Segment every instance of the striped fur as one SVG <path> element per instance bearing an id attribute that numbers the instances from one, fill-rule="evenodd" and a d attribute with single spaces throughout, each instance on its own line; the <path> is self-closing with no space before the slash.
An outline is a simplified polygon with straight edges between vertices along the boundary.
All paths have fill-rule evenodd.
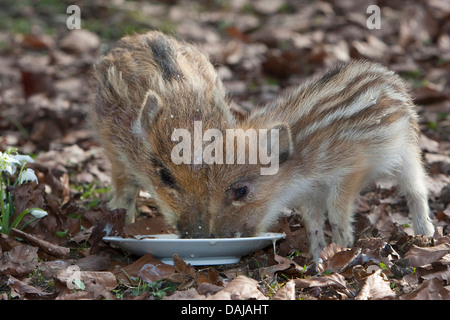
<path id="1" fill-rule="evenodd" d="M 96 99 L 90 115 L 91 123 L 112 164 L 113 197 L 109 204 L 111 208 L 127 208 L 127 223 L 134 222 L 136 213 L 135 202 L 139 189 L 144 189 L 152 195 L 169 224 L 176 226 L 181 215 L 185 221 L 198 220 L 190 214 L 191 207 L 187 206 L 188 197 L 198 199 L 205 193 L 206 177 L 204 172 L 199 170 L 192 172 L 191 167 L 187 165 L 175 166 L 170 159 L 171 151 L 175 144 L 171 139 L 172 132 L 178 128 L 192 129 L 194 121 L 202 120 L 204 129 L 224 129 L 233 126 L 234 120 L 227 102 L 223 86 L 216 72 L 206 56 L 201 50 L 190 44 L 180 42 L 160 32 L 152 31 L 144 34 L 124 37 L 117 45 L 94 66 L 92 86 L 96 94 Z M 192 186 L 192 181 L 198 182 L 199 187 L 186 194 L 183 190 Z"/>
<path id="2" fill-rule="evenodd" d="M 277 213 L 285 206 L 297 207 L 305 223 L 311 243 L 311 251 L 317 262 L 319 254 L 325 243 L 323 231 L 324 222 L 327 217 L 332 227 L 333 241 L 345 246 L 353 244 L 352 224 L 355 199 L 361 190 L 371 182 L 384 177 L 393 177 L 397 179 L 401 191 L 406 195 L 416 234 L 431 236 L 435 230 L 430 221 L 424 170 L 418 145 L 419 129 L 413 103 L 399 77 L 381 65 L 364 61 L 352 61 L 345 64 L 339 64 L 319 79 L 310 81 L 295 89 L 266 107 L 253 113 L 248 120 L 247 127 L 270 127 L 275 123 L 285 123 L 290 129 L 293 139 L 293 151 L 288 160 L 280 168 L 279 176 L 283 178 L 280 184 L 261 191 L 270 193 L 273 202 L 268 205 L 258 229 L 265 230 L 276 220 Z"/>
<path id="3" fill-rule="evenodd" d="M 309 234 L 312 253 L 317 262 L 321 249 L 325 246 L 324 223 L 327 217 L 332 227 L 334 241 L 348 247 L 353 241 L 352 223 L 355 199 L 362 188 L 372 181 L 388 176 L 397 178 L 401 190 L 406 195 L 416 234 L 433 235 L 434 229 L 430 221 L 424 171 L 421 163 L 418 142 L 419 131 L 414 106 L 400 78 L 379 64 L 359 61 L 338 65 L 319 79 L 307 82 L 267 106 L 252 113 L 249 118 L 239 123 L 232 117 L 222 84 L 206 56 L 194 46 L 179 42 L 158 32 L 123 38 L 112 51 L 100 60 L 93 70 L 93 86 L 96 91 L 96 99 L 91 114 L 91 122 L 112 164 L 113 199 L 110 203 L 111 208 L 127 208 L 127 223 L 134 222 L 136 196 L 139 189 L 147 190 L 154 198 L 168 223 L 177 228 L 182 237 L 228 237 L 249 236 L 269 229 L 277 220 L 284 206 L 298 208 Z M 280 165 L 277 175 L 260 175 L 261 164 L 174 164 L 171 160 L 171 151 L 177 143 L 171 140 L 171 135 L 178 127 L 192 132 L 195 121 L 202 121 L 203 131 L 216 128 L 225 136 L 226 129 L 280 129 Z"/>

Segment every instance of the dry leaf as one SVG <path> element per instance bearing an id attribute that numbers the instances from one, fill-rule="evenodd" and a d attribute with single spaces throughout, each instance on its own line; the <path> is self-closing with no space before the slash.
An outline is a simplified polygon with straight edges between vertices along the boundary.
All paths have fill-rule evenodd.
<path id="1" fill-rule="evenodd" d="M 224 288 L 223 286 L 220 286 L 209 283 L 202 283 L 198 285 L 197 290 L 198 294 L 208 296 L 212 295 L 218 292 Z"/>
<path id="2" fill-rule="evenodd" d="M 161 300 L 204 300 L 205 296 L 201 294 L 199 294 L 195 288 L 190 288 L 187 290 L 181 291 L 177 291 L 172 294 L 168 296 L 164 296 Z"/>
<path id="3" fill-rule="evenodd" d="M 344 248 L 337 244 L 331 243 L 322 250 L 320 257 L 323 262 L 318 264 L 317 268 L 319 272 L 329 271 L 332 272 L 342 272 L 359 256 L 361 252 L 361 248 L 354 248 L 350 249 L 348 248 Z"/>
<path id="4" fill-rule="evenodd" d="M 375 60 L 382 61 L 387 58 L 388 52 L 390 51 L 388 46 L 381 40 L 372 34 L 368 34 L 366 42 L 356 41 L 352 42 L 353 47 L 364 57 L 367 57 Z"/>
<path id="5" fill-rule="evenodd" d="M 60 44 L 61 48 L 67 51 L 72 52 L 79 54 L 87 53 L 98 50 L 100 46 L 100 38 L 95 34 L 85 29 L 76 29 L 71 31 L 61 40 Z"/>
<path id="6" fill-rule="evenodd" d="M 301 272 L 303 268 L 299 266 L 296 262 L 290 259 L 285 258 L 277 254 L 274 254 L 274 260 L 278 263 L 276 264 L 268 267 L 262 268 L 259 269 L 259 273 L 261 278 L 267 277 L 272 278 L 276 272 L 280 271 L 284 271 L 293 267 L 297 272 Z"/>
<path id="7" fill-rule="evenodd" d="M 174 263 L 174 267 L 176 271 L 191 278 L 194 278 L 195 276 L 196 271 L 195 268 L 185 262 L 179 255 L 175 253 L 173 256 Z"/>
<path id="8" fill-rule="evenodd" d="M 258 288 L 258 282 L 255 280 L 242 275 L 238 276 L 229 283 L 228 286 L 215 294 L 211 296 L 206 298 L 206 300 L 265 300 L 267 299 Z"/>
<path id="9" fill-rule="evenodd" d="M 109 246 L 102 239 L 106 236 L 121 236 L 125 221 L 126 209 L 116 209 L 112 210 L 103 211 L 101 216 L 101 220 L 97 222 L 88 240 L 91 245 L 90 253 L 94 254 L 100 252 Z"/>
<path id="10" fill-rule="evenodd" d="M 422 150 L 425 150 L 430 152 L 437 153 L 439 152 L 439 144 L 438 142 L 427 137 L 426 135 L 422 134 L 421 134 L 419 138 L 419 144 Z"/>
<path id="11" fill-rule="evenodd" d="M 62 283 L 64 289 L 61 289 L 58 298 L 62 300 L 71 299 L 94 299 L 103 298 L 112 299 L 111 291 L 118 286 L 117 280 L 113 273 L 104 271 L 81 271 L 78 266 L 73 265 L 63 269 L 58 270 L 55 275 L 58 280 Z M 81 289 L 82 294 L 76 291 Z M 73 297 L 74 291 L 76 295 Z"/>
<path id="12" fill-rule="evenodd" d="M 152 262 L 148 262 L 144 265 L 142 266 L 137 275 L 140 278 L 145 281 L 150 282 L 156 281 L 165 278 L 169 273 L 170 275 L 173 271 L 173 267 L 169 265 L 165 264 L 160 261 L 156 259 L 155 258 Z"/>
<path id="13" fill-rule="evenodd" d="M 450 243 L 443 243 L 433 247 L 426 247 L 424 248 L 413 245 L 411 249 L 406 253 L 405 258 L 409 258 L 411 267 L 417 267 L 432 263 L 437 261 L 450 252 Z"/>
<path id="14" fill-rule="evenodd" d="M 0 258 L 0 273 L 3 274 L 15 276 L 23 276 L 35 271 L 38 265 L 38 254 L 37 256 L 38 248 L 27 245 L 19 244 L 13 248 L 9 251 L 3 252 Z"/>
<path id="15" fill-rule="evenodd" d="M 54 298 L 55 294 L 42 291 L 42 290 L 32 286 L 9 275 L 8 280 L 8 285 L 11 290 L 11 298 L 42 299 L 50 299 Z"/>
<path id="16" fill-rule="evenodd" d="M 163 278 L 174 273 L 175 269 L 174 267 L 163 263 L 160 260 L 156 259 L 150 254 L 146 254 L 130 265 L 126 266 L 115 272 L 115 276 L 119 278 L 121 282 L 130 283 L 130 278 L 133 279 L 140 278 L 148 282 L 152 282 Z"/>
<path id="17" fill-rule="evenodd" d="M 63 200 L 61 204 L 61 206 L 63 206 L 70 201 L 70 194 L 69 175 L 66 173 L 62 175 L 60 179 L 61 183 L 63 196 Z"/>
<path id="18" fill-rule="evenodd" d="M 384 280 L 381 274 L 381 270 L 378 271 L 367 277 L 363 286 L 358 294 L 355 299 L 358 300 L 370 300 L 389 299 L 395 297 L 395 293 L 391 290 L 389 282 Z"/>
<path id="19" fill-rule="evenodd" d="M 14 197 L 13 203 L 15 208 L 15 213 L 14 217 L 18 216 L 23 211 L 28 208 L 37 208 L 46 209 L 46 204 L 44 199 L 45 191 L 45 186 L 41 184 L 37 184 L 34 182 L 30 183 L 25 183 L 18 186 L 14 188 L 12 193 Z M 27 214 L 22 220 L 22 224 L 30 218 Z"/>
<path id="20" fill-rule="evenodd" d="M 344 277 L 337 273 L 332 274 L 324 276 L 314 276 L 309 278 L 303 279 L 294 279 L 295 285 L 301 288 L 319 287 L 323 287 L 330 286 L 336 289 L 346 289 L 347 285 Z"/>
<path id="21" fill-rule="evenodd" d="M 271 300 L 294 300 L 296 299 L 295 294 L 295 284 L 294 280 L 291 279 L 273 295 Z"/>
<path id="22" fill-rule="evenodd" d="M 442 189 L 446 186 L 450 184 L 450 177 L 446 175 L 442 174 L 436 174 L 431 176 L 427 176 L 426 182 L 427 188 L 429 192 L 429 198 L 436 198 L 440 196 Z"/>
<path id="23" fill-rule="evenodd" d="M 97 284 L 101 284 L 108 291 L 110 291 L 114 289 L 118 285 L 116 277 L 110 272 L 104 271 L 81 271 L 81 279 L 86 283 L 87 283 L 91 282 Z"/>
<path id="24" fill-rule="evenodd" d="M 424 281 L 413 291 L 407 294 L 400 296 L 400 300 L 450 300 L 450 286 L 444 286 L 443 282 L 437 278 L 432 278 L 434 279 Z"/>
<path id="25" fill-rule="evenodd" d="M 109 266 L 111 259 L 109 255 L 95 255 L 93 254 L 78 260 L 74 263 L 77 265 L 82 269 L 80 270 L 89 271 L 99 271 L 106 270 Z"/>

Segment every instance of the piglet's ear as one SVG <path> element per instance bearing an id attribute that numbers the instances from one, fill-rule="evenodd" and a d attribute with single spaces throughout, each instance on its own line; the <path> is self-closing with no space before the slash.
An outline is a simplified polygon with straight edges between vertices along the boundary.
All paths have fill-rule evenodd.
<path id="1" fill-rule="evenodd" d="M 140 135 L 144 134 L 148 135 L 151 127 L 155 119 L 159 109 L 161 108 L 162 104 L 160 97 L 155 93 L 150 90 L 147 92 L 141 107 L 141 111 L 138 118 L 133 127 L 134 133 Z"/>
<path id="2" fill-rule="evenodd" d="M 278 132 L 278 137 L 279 159 L 279 164 L 281 164 L 287 160 L 289 156 L 293 153 L 293 148 L 292 137 L 290 128 L 287 124 L 283 123 L 281 123 L 272 127 L 269 131 L 269 132 L 274 129 L 279 131 Z M 271 146 L 271 136 L 269 133 L 268 137 L 269 141 L 268 140 L 268 145 Z"/>

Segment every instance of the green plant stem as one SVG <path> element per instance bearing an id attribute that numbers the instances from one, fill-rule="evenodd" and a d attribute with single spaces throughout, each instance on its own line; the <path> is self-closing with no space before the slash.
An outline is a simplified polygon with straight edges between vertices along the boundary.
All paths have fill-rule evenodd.
<path id="1" fill-rule="evenodd" d="M 26 165 L 26 163 L 24 163 L 21 167 L 18 175 L 16 180 L 15 181 L 13 185 L 13 187 L 16 187 L 18 184 L 21 178 L 21 176 Z"/>
<path id="2" fill-rule="evenodd" d="M 40 218 L 33 218 L 31 219 L 25 223 L 20 227 L 20 230 L 23 230 L 26 226 L 35 221 L 39 219 Z"/>
<path id="3" fill-rule="evenodd" d="M 4 185 L 2 174 L 0 171 L 0 196 L 1 216 L 1 227 L 2 227 L 1 231 L 2 233 L 6 233 L 8 231 L 7 228 L 9 220 L 9 214 L 7 214 L 4 206 L 3 193 L 3 183 Z M 5 194 L 6 196 L 6 192 L 5 190 Z"/>
<path id="4" fill-rule="evenodd" d="M 38 209 L 36 208 L 28 208 L 30 209 L 25 209 L 12 223 L 10 227 L 10 229 L 15 228 L 17 228 L 18 225 L 24 217 L 24 216 L 28 214 L 33 210 Z M 28 222 L 20 229 L 22 229 L 27 225 L 33 221 L 35 220 L 33 220 Z"/>

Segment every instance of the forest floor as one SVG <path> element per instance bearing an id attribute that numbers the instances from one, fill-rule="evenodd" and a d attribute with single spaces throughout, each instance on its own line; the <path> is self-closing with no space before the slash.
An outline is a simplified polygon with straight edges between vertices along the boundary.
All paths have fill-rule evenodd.
<path id="1" fill-rule="evenodd" d="M 401 0 L 387 6 L 380 0 L 380 29 L 369 29 L 367 7 L 377 1 L 338 1 L 250 0 L 216 1 L 166 1 L 154 4 L 137 1 L 114 1 L 114 5 L 101 1 L 76 1 L 81 10 L 81 30 L 69 30 L 66 26 L 67 15 L 64 1 L 26 1 L 13 5 L 0 0 L 0 6 L 7 9 L 0 12 L 0 152 L 15 146 L 19 153 L 31 155 L 35 162 L 29 165 L 35 172 L 40 184 L 26 183 L 9 188 L 17 217 L 23 209 L 37 207 L 44 209 L 49 215 L 29 223 L 22 231 L 18 226 L 0 237 L 0 299 L 353 299 L 450 299 L 450 4 L 444 1 L 432 0 L 411 3 L 405 8 Z M 304 228 L 296 215 L 288 210 L 274 231 L 286 232 L 286 239 L 277 242 L 275 253 L 271 246 L 242 258 L 240 264 L 230 265 L 193 267 L 178 259 L 174 266 L 165 265 L 149 255 L 141 257 L 130 255 L 103 242 L 105 225 L 110 224 L 122 234 L 157 234 L 167 230 L 150 198 L 141 197 L 138 202 L 141 214 L 135 224 L 123 227 L 123 210 L 109 211 L 106 207 L 110 185 L 110 165 L 87 123 L 87 116 L 92 95 L 88 82 L 90 66 L 123 35 L 157 29 L 199 45 L 209 54 L 225 85 L 237 115 L 242 115 L 272 100 L 283 91 L 323 72 L 337 62 L 359 57 L 380 62 L 398 73 L 405 79 L 420 115 L 421 137 L 420 143 L 428 175 L 429 202 L 436 231 L 432 238 L 413 235 L 412 224 L 404 197 L 397 195 L 395 186 L 386 183 L 380 184 L 361 194 L 354 225 L 356 239 L 354 247 L 343 248 L 331 243 L 322 253 L 323 262 L 314 270 Z M 26 223 L 32 216 L 26 216 L 21 223 Z M 326 234 L 329 242 L 331 233 L 327 227 Z"/>

